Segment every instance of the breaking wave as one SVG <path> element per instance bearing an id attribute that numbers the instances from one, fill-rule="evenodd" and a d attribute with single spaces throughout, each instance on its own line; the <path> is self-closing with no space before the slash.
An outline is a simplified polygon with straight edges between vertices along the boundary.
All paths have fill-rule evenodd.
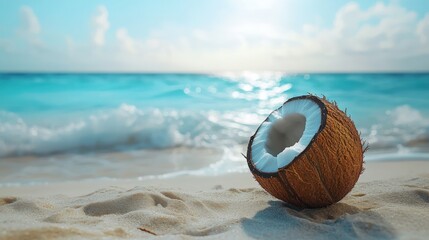
<path id="1" fill-rule="evenodd" d="M 66 152 L 70 151 L 83 152 L 98 150 L 116 150 L 154 148 L 169 148 L 181 146 L 194 146 L 207 147 L 246 143 L 254 128 L 262 120 L 263 116 L 241 112 L 193 111 L 158 110 L 160 109 L 142 110 L 130 104 L 123 104 L 115 109 L 100 111 L 95 114 L 81 117 L 69 122 L 55 122 L 55 117 L 41 123 L 29 123 L 17 115 L 9 112 L 0 112 L 0 156 L 34 155 L 41 155 Z"/>
<path id="2" fill-rule="evenodd" d="M 425 116 L 419 111 L 408 105 L 400 105 L 393 109 L 385 112 L 377 123 L 375 123 L 366 128 L 360 128 L 361 132 L 364 139 L 370 144 L 370 148 L 374 151 L 383 151 L 388 152 L 393 151 L 397 153 L 411 153 L 416 150 L 422 151 L 427 151 L 429 148 L 429 118 Z"/>
<path id="3" fill-rule="evenodd" d="M 121 150 L 154 148 L 159 149 L 170 148 L 182 146 L 193 147 L 222 147 L 247 143 L 248 139 L 265 117 L 265 112 L 255 113 L 231 111 L 193 111 L 161 110 L 157 109 L 145 110 L 140 109 L 133 105 L 123 104 L 117 108 L 100 111 L 76 118 L 72 121 L 55 120 L 55 116 L 38 123 L 32 123 L 13 113 L 7 112 L 0 112 L 0 156 L 41 155 L 68 152 L 115 151 Z M 369 142 L 372 151 L 391 151 L 395 152 L 412 151 L 417 148 L 429 149 L 429 119 L 424 117 L 419 111 L 407 105 L 401 105 L 385 113 L 380 122 L 366 127 L 359 127 L 363 137 Z"/>

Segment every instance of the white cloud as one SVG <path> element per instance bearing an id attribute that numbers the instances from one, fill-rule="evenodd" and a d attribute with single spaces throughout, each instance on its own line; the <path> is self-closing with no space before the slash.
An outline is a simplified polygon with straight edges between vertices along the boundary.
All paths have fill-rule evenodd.
<path id="1" fill-rule="evenodd" d="M 106 7 L 102 5 L 101 5 L 97 7 L 96 13 L 93 17 L 92 21 L 93 27 L 92 39 L 93 43 L 97 46 L 103 46 L 105 42 L 105 35 L 110 26 L 110 24 L 108 18 L 108 11 Z"/>
<path id="2" fill-rule="evenodd" d="M 27 6 L 22 6 L 20 10 L 20 11 L 22 22 L 23 23 L 22 30 L 29 34 L 39 34 L 41 31 L 41 27 L 39 23 L 38 19 L 31 7 Z"/>
<path id="3" fill-rule="evenodd" d="M 304 53 L 311 54 L 326 55 L 327 53 L 339 55 L 350 54 L 356 54 L 384 52 L 385 55 L 387 50 L 391 50 L 395 52 L 406 49 L 411 45 L 415 43 L 416 13 L 394 5 L 386 5 L 379 3 L 366 10 L 362 10 L 357 3 L 349 3 L 338 11 L 332 29 L 320 29 L 315 26 L 312 28 L 317 29 L 314 34 L 296 33 L 291 40 L 297 44 L 293 46 L 293 49 L 289 49 L 286 43 L 286 49 L 297 55 Z"/>
<path id="4" fill-rule="evenodd" d="M 419 36 L 421 42 L 424 43 L 429 43 L 429 12 L 419 23 L 417 28 L 417 32 Z"/>
<path id="5" fill-rule="evenodd" d="M 429 47 L 421 44 L 417 36 L 418 21 L 416 13 L 398 5 L 378 3 L 367 9 L 362 9 L 357 3 L 349 3 L 337 11 L 336 17 L 331 28 L 321 28 L 316 25 L 306 25 L 306 30 L 289 33 L 284 33 L 285 39 L 281 45 L 271 46 L 276 49 L 276 56 L 291 69 L 298 71 L 394 71 L 427 69 L 417 57 L 429 59 Z M 426 29 L 425 22 L 421 22 L 421 29 Z M 282 65 L 276 65 L 281 69 Z"/>
<path id="6" fill-rule="evenodd" d="M 206 32 L 204 30 L 198 29 L 194 29 L 192 32 L 193 38 L 194 36 L 197 40 L 201 41 L 205 41 L 204 42 L 209 40 L 209 39 Z"/>
<path id="7" fill-rule="evenodd" d="M 274 19 L 257 21 L 246 24 L 239 19 L 235 22 L 229 22 L 212 29 L 188 31 L 185 36 L 192 49 L 180 43 L 178 34 L 165 33 L 164 37 L 158 33 L 157 43 L 158 49 L 169 49 L 170 55 L 164 55 L 174 62 L 179 63 L 176 68 L 196 69 L 201 71 L 234 70 L 246 69 L 261 70 L 302 71 L 396 71 L 422 69 L 427 69 L 417 57 L 421 56 L 429 60 L 429 56 L 424 55 L 428 48 L 420 44 L 417 34 L 419 25 L 420 36 L 426 36 L 426 20 L 418 21 L 417 14 L 398 5 L 378 3 L 367 9 L 362 9 L 357 3 L 350 3 L 338 10 L 331 28 L 322 28 L 316 25 L 306 24 L 298 31 L 291 31 L 285 28 Z M 200 59 L 197 64 L 193 59 Z"/>
<path id="8" fill-rule="evenodd" d="M 147 39 L 145 42 L 145 45 L 149 47 L 151 49 L 155 49 L 159 47 L 160 47 L 161 44 L 159 40 L 155 38 L 149 38 L 151 39 Z"/>
<path id="9" fill-rule="evenodd" d="M 346 34 L 349 32 L 356 30 L 358 23 L 359 19 L 360 19 L 362 14 L 360 8 L 358 4 L 353 2 L 346 5 L 337 11 L 336 16 L 334 22 L 334 28 L 337 33 L 337 34 L 342 35 Z"/>
<path id="10" fill-rule="evenodd" d="M 319 71 L 402 71 L 429 70 L 429 33 L 429 12 L 424 18 L 418 17 L 417 13 L 394 3 L 377 3 L 366 9 L 356 3 L 349 3 L 338 9 L 330 26 L 325 27 L 309 22 L 296 29 L 289 28 L 285 11 L 293 8 L 287 7 L 291 1 L 282 1 L 276 0 L 259 3 L 258 7 L 244 0 L 233 0 L 234 4 L 224 11 L 230 11 L 225 18 L 218 19 L 209 26 L 194 28 L 178 23 L 149 30 L 148 38 L 138 39 L 126 28 L 115 29 L 116 46 L 110 45 L 93 54 L 88 50 L 90 46 L 76 44 L 71 38 L 66 40 L 70 55 L 77 64 L 66 64 L 64 65 L 87 69 L 96 65 L 86 64 L 96 62 L 98 71 L 105 69 L 123 71 L 212 71 L 235 70 L 268 70 L 298 72 Z M 110 27 L 107 7 L 99 6 L 92 20 L 93 28 L 92 43 L 97 46 L 105 46 L 106 34 Z M 27 28 L 38 35 L 40 31 L 40 25 L 26 24 Z"/>
<path id="11" fill-rule="evenodd" d="M 166 30 L 163 36 L 158 29 L 157 43 L 158 49 L 165 49 L 174 54 L 166 55 L 170 60 L 174 58 L 180 68 L 186 66 L 186 70 L 194 68 L 203 71 L 241 69 L 295 71 L 389 71 L 413 70 L 421 68 L 423 64 L 414 64 L 419 61 L 410 59 L 425 53 L 425 48 L 421 44 L 417 35 L 426 36 L 427 23 L 425 19 L 419 23 L 416 13 L 398 5 L 392 4 L 377 3 L 367 9 L 363 9 L 356 3 L 349 3 L 338 10 L 331 28 L 322 28 L 317 25 L 305 24 L 300 31 L 291 31 L 281 25 L 275 16 L 260 18 L 256 9 L 251 9 L 253 19 L 246 22 L 238 18 L 227 21 L 220 22 L 218 26 L 210 29 L 183 31 L 179 34 Z M 276 6 L 277 2 L 273 1 L 266 8 Z M 247 11 L 239 13 L 247 20 Z M 192 60 L 200 58 L 201 65 Z M 245 4 L 237 0 L 237 3 Z"/>
<path id="12" fill-rule="evenodd" d="M 123 28 L 121 28 L 116 31 L 116 37 L 120 45 L 120 48 L 124 51 L 130 53 L 136 53 L 137 51 L 137 45 L 136 40 L 133 39 L 128 33 L 127 29 Z"/>
<path id="13" fill-rule="evenodd" d="M 43 45 L 40 39 L 41 27 L 38 18 L 31 7 L 27 6 L 22 6 L 20 9 L 20 15 L 22 23 L 21 27 L 20 32 L 25 39 L 33 46 L 37 47 L 41 47 Z"/>

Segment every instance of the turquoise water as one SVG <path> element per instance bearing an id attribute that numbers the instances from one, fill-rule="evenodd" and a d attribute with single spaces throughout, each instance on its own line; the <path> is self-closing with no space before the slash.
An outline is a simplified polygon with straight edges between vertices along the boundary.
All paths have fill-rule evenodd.
<path id="1" fill-rule="evenodd" d="M 388 154 L 392 157 L 402 153 L 408 153 L 418 156 L 426 152 L 429 140 L 429 74 L 305 74 L 291 75 L 273 72 L 257 73 L 244 72 L 205 75 L 201 74 L 0 74 L 0 157 L 33 156 L 51 156 L 56 153 L 71 156 L 78 154 L 88 155 L 100 152 L 131 151 L 150 149 L 166 150 L 180 147 L 191 148 L 227 148 L 245 145 L 260 123 L 269 113 L 291 97 L 308 93 L 323 95 L 336 102 L 351 115 L 363 137 L 368 140 L 373 154 Z M 230 152 L 233 157 L 240 156 L 240 152 Z M 384 155 L 374 155 L 375 160 Z"/>
<path id="2" fill-rule="evenodd" d="M 361 131 L 368 134 L 372 129 L 390 125 L 392 132 L 402 127 L 405 135 L 416 135 L 413 129 L 415 124 L 426 125 L 429 108 L 429 74 L 355 74 L 285 75 L 278 73 L 243 73 L 217 75 L 129 74 L 0 74 L 0 113 L 1 118 L 0 155 L 41 153 L 68 150 L 66 146 L 44 150 L 42 145 L 50 139 L 67 141 L 71 148 L 84 148 L 92 142 L 71 144 L 70 141 L 81 141 L 82 137 L 102 142 L 104 136 L 117 137 L 118 145 L 133 145 L 120 141 L 134 136 L 136 147 L 170 147 L 178 145 L 209 144 L 215 142 L 222 137 L 222 141 L 244 143 L 265 116 L 290 97 L 310 93 L 324 95 L 333 100 L 337 101 L 341 108 L 348 111 Z M 146 134 L 153 134 L 157 131 L 175 133 L 183 138 L 181 142 L 170 139 L 147 139 Z M 396 139 L 395 144 L 406 144 L 405 139 Z M 376 146 L 384 143 L 382 139 L 371 142 Z M 394 122 L 398 118 L 410 118 L 402 123 Z"/>

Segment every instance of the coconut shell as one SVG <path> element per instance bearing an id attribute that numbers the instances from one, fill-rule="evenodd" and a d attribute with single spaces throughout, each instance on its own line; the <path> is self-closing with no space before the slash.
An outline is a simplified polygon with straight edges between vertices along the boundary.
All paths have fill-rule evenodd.
<path id="1" fill-rule="evenodd" d="M 342 111 L 337 107 L 336 102 L 332 103 L 327 100 L 313 95 L 307 95 L 289 99 L 285 104 L 291 101 L 302 99 L 312 100 L 320 106 L 322 116 L 320 128 L 308 145 L 301 153 L 286 166 L 279 168 L 277 172 L 271 173 L 260 172 L 255 166 L 252 160 L 252 146 L 253 140 L 259 128 L 250 139 L 247 152 L 247 162 L 250 169 L 258 183 L 268 192 L 275 197 L 293 206 L 304 208 L 315 208 L 328 206 L 339 201 L 349 193 L 357 181 L 363 168 L 363 157 L 364 151 L 360 136 L 352 120 Z"/>

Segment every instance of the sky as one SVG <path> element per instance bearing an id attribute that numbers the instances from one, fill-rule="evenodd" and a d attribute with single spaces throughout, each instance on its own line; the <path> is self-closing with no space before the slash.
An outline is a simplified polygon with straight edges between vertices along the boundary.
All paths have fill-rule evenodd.
<path id="1" fill-rule="evenodd" d="M 198 72 L 240 71 L 325 72 L 400 72 L 429 71 L 429 0 L 358 1 L 272 0 L 180 0 L 127 0 L 121 1 L 97 0 L 93 1 L 81 0 L 56 1 L 52 0 L 23 1 L 0 0 L 0 72 Z"/>

